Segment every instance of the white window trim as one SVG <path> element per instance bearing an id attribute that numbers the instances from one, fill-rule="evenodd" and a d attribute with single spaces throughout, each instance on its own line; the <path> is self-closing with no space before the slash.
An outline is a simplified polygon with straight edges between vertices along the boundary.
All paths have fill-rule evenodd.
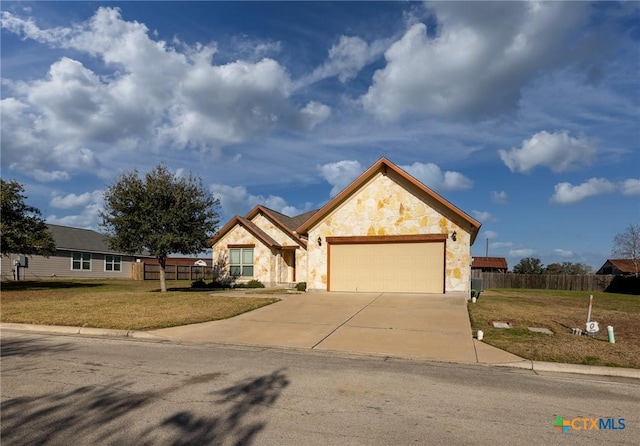
<path id="1" fill-rule="evenodd" d="M 85 271 L 92 271 L 93 262 L 93 258 L 91 254 L 91 253 L 79 251 L 72 251 L 71 254 L 71 259 L 70 267 L 71 271 L 77 271 L 81 272 Z M 74 254 L 78 252 L 81 256 L 80 261 L 80 268 L 75 270 L 74 265 Z M 83 258 L 86 253 L 89 257 L 89 269 L 83 269 L 82 267 L 84 263 L 84 259 Z"/>
<path id="2" fill-rule="evenodd" d="M 104 271 L 107 273 L 121 273 L 122 271 L 122 256 L 118 255 L 105 255 L 104 260 Z M 116 263 L 119 264 L 120 268 L 119 270 L 115 270 L 113 267 Z M 108 264 L 112 264 L 112 269 L 110 270 L 106 269 Z M 112 257 L 112 262 L 108 262 L 108 257 Z M 118 260 L 118 262 L 115 262 L 116 257 Z"/>

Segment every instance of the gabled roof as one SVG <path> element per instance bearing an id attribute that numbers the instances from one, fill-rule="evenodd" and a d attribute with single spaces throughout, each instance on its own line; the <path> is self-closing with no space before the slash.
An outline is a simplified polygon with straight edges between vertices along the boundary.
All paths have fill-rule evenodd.
<path id="1" fill-rule="evenodd" d="M 122 255 L 123 253 L 110 248 L 108 244 L 108 236 L 92 230 L 76 228 L 51 224 L 47 224 L 55 242 L 57 250 L 61 250 L 83 252 L 96 253 L 115 254 Z M 148 254 L 137 253 L 136 255 L 141 257 L 148 256 Z"/>
<path id="2" fill-rule="evenodd" d="M 274 248 L 281 248 L 282 246 L 256 225 L 245 217 L 235 216 L 209 240 L 212 245 L 213 245 L 225 235 L 234 227 L 238 225 L 244 228 L 255 237 L 267 246 Z"/>
<path id="3" fill-rule="evenodd" d="M 340 193 L 331 200 L 305 222 L 300 225 L 296 230 L 300 235 L 305 233 L 324 218 L 340 204 L 342 203 L 374 176 L 380 172 L 392 171 L 410 183 L 431 199 L 439 203 L 461 219 L 469 224 L 471 236 L 471 244 L 473 244 L 482 224 L 455 206 L 435 192 L 388 160 L 383 157 L 362 174 Z"/>
<path id="4" fill-rule="evenodd" d="M 606 263 L 610 263 L 614 267 L 623 273 L 631 273 L 636 274 L 636 266 L 632 259 L 608 259 L 605 263 L 601 269 L 606 265 Z"/>
<path id="5" fill-rule="evenodd" d="M 295 240 L 297 243 L 306 248 L 306 241 L 300 237 L 300 236 L 295 230 L 302 222 L 306 221 L 309 217 L 318 211 L 314 210 L 292 217 L 287 216 L 281 213 L 263 206 L 257 205 L 244 217 L 249 220 L 253 219 L 256 215 L 261 214 L 268 218 L 269 220 Z"/>
<path id="6" fill-rule="evenodd" d="M 505 258 L 497 257 L 473 257 L 472 265 L 471 268 L 483 268 L 504 269 L 508 269 L 507 262 Z"/>

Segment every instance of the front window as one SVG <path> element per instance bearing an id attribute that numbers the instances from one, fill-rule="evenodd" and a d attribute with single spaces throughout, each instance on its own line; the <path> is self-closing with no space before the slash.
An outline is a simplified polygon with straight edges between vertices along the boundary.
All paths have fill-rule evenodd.
<path id="1" fill-rule="evenodd" d="M 83 270 L 87 271 L 91 270 L 91 253 L 72 252 L 72 270 Z"/>
<path id="2" fill-rule="evenodd" d="M 106 255 L 105 258 L 105 271 L 113 271 L 117 272 L 121 271 L 121 256 L 110 255 Z"/>
<path id="3" fill-rule="evenodd" d="M 254 272 L 253 261 L 253 248 L 231 248 L 229 253 L 230 275 L 236 277 L 240 276 L 245 277 L 253 277 Z"/>

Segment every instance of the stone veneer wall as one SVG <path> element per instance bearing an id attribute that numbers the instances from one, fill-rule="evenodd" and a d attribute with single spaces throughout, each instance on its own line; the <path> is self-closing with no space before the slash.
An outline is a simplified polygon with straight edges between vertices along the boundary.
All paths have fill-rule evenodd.
<path id="1" fill-rule="evenodd" d="M 444 215 L 452 213 L 438 203 L 434 203 L 433 207 L 418 198 L 419 190 L 391 171 L 388 176 L 377 174 L 317 225 L 308 232 L 308 289 L 327 290 L 327 248 L 326 237 L 337 236 L 362 236 L 424 234 L 450 234 L 457 231 L 457 242 L 448 238 L 446 242 L 445 285 L 446 292 L 469 291 L 470 281 L 470 229 L 466 222 L 460 222 L 464 227 L 460 226 Z M 322 238 L 322 246 L 318 247 L 317 242 L 318 237 Z"/>
<path id="2" fill-rule="evenodd" d="M 228 256 L 228 245 L 239 244 L 254 244 L 254 278 L 269 286 L 275 285 L 277 272 L 276 263 L 276 258 L 271 249 L 258 240 L 250 233 L 242 227 L 236 226 L 217 242 L 213 248 L 213 262 L 222 254 Z"/>
<path id="3" fill-rule="evenodd" d="M 251 221 L 255 224 L 277 242 L 281 245 L 285 246 L 286 245 L 290 246 L 297 245 L 297 241 L 292 238 L 281 229 L 274 224 L 267 218 L 261 214 L 257 214 Z"/>
<path id="4" fill-rule="evenodd" d="M 298 245 L 298 242 L 289 236 L 262 214 L 257 214 L 252 220 L 253 223 L 260 228 L 276 241 L 284 246 L 289 246 Z M 298 247 L 295 254 L 296 270 L 296 282 L 305 282 L 307 274 L 306 273 L 307 269 L 306 250 L 302 247 Z M 287 281 L 287 266 L 283 258 L 279 258 L 281 265 L 279 282 L 283 283 Z"/>

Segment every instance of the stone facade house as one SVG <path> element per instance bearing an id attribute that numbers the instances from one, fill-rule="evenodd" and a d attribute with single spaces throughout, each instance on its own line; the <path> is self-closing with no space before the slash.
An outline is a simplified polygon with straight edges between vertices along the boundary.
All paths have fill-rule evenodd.
<path id="1" fill-rule="evenodd" d="M 239 276 L 239 280 L 257 279 L 270 286 L 306 281 L 308 290 L 355 292 L 401 292 L 432 293 L 469 292 L 471 273 L 470 249 L 480 229 L 480 223 L 386 159 L 382 158 L 320 209 L 294 217 L 288 217 L 258 205 L 244 217 L 235 216 L 212 239 L 214 260 L 226 256 L 231 274 Z"/>

